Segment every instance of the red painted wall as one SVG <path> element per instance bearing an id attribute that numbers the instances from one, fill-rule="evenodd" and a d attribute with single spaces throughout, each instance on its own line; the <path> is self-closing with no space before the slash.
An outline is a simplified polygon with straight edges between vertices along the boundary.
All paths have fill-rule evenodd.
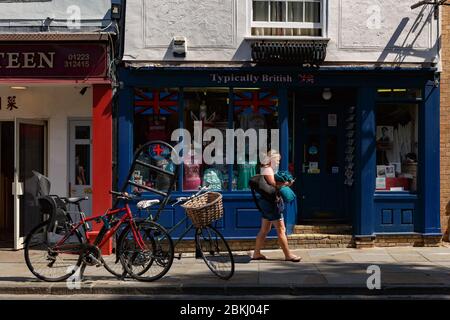
<path id="1" fill-rule="evenodd" d="M 109 192 L 112 188 L 112 90 L 110 85 L 101 85 L 93 85 L 93 119 L 92 123 L 93 139 L 92 143 L 93 151 L 93 175 L 92 190 L 93 188 L 92 201 L 93 215 L 98 216 L 104 214 L 106 210 L 110 208 L 112 204 L 112 198 Z M 110 245 L 102 249 L 103 254 L 111 253 L 111 242 Z M 94 231 L 92 235 L 97 233 L 102 225 L 94 225 Z"/>

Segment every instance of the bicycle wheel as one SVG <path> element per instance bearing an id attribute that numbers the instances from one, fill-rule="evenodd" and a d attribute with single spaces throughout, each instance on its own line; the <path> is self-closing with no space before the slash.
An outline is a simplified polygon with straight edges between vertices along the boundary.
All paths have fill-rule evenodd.
<path id="1" fill-rule="evenodd" d="M 113 243 L 113 252 L 109 255 L 102 255 L 102 257 L 101 257 L 103 265 L 107 271 L 113 275 L 118 278 L 123 278 L 126 276 L 126 272 L 124 267 L 120 260 L 120 254 L 118 251 L 118 246 L 119 240 L 124 232 L 122 232 L 119 237 L 114 237 L 115 239 L 114 238 L 115 243 Z"/>
<path id="2" fill-rule="evenodd" d="M 137 223 L 137 233 L 142 238 L 144 247 L 143 249 L 138 244 L 131 227 L 126 230 L 125 234 L 118 245 L 120 259 L 127 273 L 133 278 L 140 281 L 154 281 L 164 276 L 169 270 L 173 262 L 174 256 L 174 249 L 172 240 L 170 236 L 164 228 L 158 224 L 150 221 L 145 221 Z"/>
<path id="3" fill-rule="evenodd" d="M 65 280 L 75 273 L 80 266 L 82 261 L 81 253 L 83 240 L 81 236 L 78 232 L 74 232 L 62 245 L 56 247 L 57 242 L 70 233 L 70 228 L 67 226 L 61 226 L 54 230 L 49 230 L 47 222 L 44 222 L 33 229 L 26 238 L 24 246 L 24 252 L 26 264 L 30 271 L 39 279 L 50 282 L 56 282 Z"/>
<path id="4" fill-rule="evenodd" d="M 217 276 L 222 279 L 227 280 L 233 276 L 234 272 L 234 259 L 231 251 L 227 243 L 221 233 L 212 226 L 207 226 L 202 228 L 197 228 L 195 237 L 196 245 L 209 269 Z"/>

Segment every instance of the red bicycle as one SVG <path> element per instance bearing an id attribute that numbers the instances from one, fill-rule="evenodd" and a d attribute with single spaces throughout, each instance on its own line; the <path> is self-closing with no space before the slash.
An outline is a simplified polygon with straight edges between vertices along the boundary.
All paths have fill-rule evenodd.
<path id="1" fill-rule="evenodd" d="M 138 198 L 125 192 L 117 192 L 111 191 L 118 201 L 122 200 L 125 204 L 120 208 L 108 210 L 103 216 L 86 218 L 83 212 L 78 210 L 79 221 L 75 221 L 67 208 L 67 204 L 76 204 L 80 210 L 79 204 L 85 198 L 60 198 L 56 196 L 45 196 L 38 199 L 43 214 L 49 218 L 32 230 L 26 238 L 24 251 L 26 263 L 31 272 L 38 278 L 45 281 L 54 282 L 66 280 L 77 272 L 81 281 L 86 266 L 104 266 L 112 275 L 123 279 L 127 273 L 122 263 L 132 264 L 136 267 L 142 266 L 140 272 L 145 273 L 151 267 L 156 279 L 163 276 L 170 268 L 173 262 L 174 250 L 172 241 L 166 230 L 157 223 L 145 221 L 146 228 L 139 228 L 140 221 L 133 218 L 128 202 Z M 91 244 L 86 234 L 90 230 L 89 222 L 104 223 L 98 235 Z M 101 250 L 115 234 L 117 243 L 115 251 L 111 255 L 103 256 Z M 154 268 L 159 267 L 159 272 Z"/>

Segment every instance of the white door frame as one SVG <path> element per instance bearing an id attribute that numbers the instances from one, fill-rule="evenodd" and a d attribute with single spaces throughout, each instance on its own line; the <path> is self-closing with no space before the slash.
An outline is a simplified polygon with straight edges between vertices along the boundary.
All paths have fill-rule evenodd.
<path id="1" fill-rule="evenodd" d="M 20 124 L 29 124 L 40 125 L 44 126 L 44 171 L 42 174 L 47 175 L 48 147 L 48 129 L 46 120 L 41 120 L 18 118 L 14 118 L 14 124 L 15 128 L 14 129 L 15 134 L 14 137 L 14 182 L 12 190 L 14 198 L 14 249 L 19 250 L 23 248 L 24 244 L 24 237 L 21 237 L 20 232 L 20 199 L 19 197 L 23 195 L 23 182 L 19 182 L 20 168 L 20 153 L 19 155 L 20 148 L 19 144 L 20 140 Z"/>

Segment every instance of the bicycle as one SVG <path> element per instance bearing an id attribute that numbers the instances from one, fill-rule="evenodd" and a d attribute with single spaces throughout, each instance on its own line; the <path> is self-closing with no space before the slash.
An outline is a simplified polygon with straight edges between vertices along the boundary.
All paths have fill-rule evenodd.
<path id="1" fill-rule="evenodd" d="M 195 246 L 197 251 L 208 267 L 215 275 L 224 280 L 228 280 L 233 276 L 235 268 L 233 255 L 227 242 L 221 233 L 207 221 L 194 221 L 197 219 L 188 215 L 167 231 L 167 236 L 171 238 L 170 234 L 181 225 L 186 224 L 187 220 L 191 217 L 191 223 L 173 245 L 175 248 L 191 230 L 195 228 Z M 158 221 L 161 211 L 160 209 L 154 218 L 149 209 L 154 205 L 160 203 L 159 200 L 147 200 L 141 201 L 136 206 L 141 210 L 145 209 L 149 211 L 149 216 L 144 222 L 137 225 L 138 230 L 143 230 L 145 233 L 149 223 L 153 223 Z M 121 255 L 126 272 L 133 278 L 140 281 L 152 281 L 156 278 L 147 276 L 141 269 L 138 274 L 134 269 L 133 259 L 125 255 Z M 208 197 L 213 192 L 208 192 L 202 195 L 203 192 L 208 190 L 208 187 L 203 187 L 195 194 L 189 197 L 179 197 L 170 205 L 174 206 L 183 202 L 186 210 L 189 203 L 201 197 Z M 220 198 L 213 201 L 219 201 L 221 206 L 221 194 Z M 151 270 L 150 263 L 145 269 Z M 119 250 L 123 251 L 126 249 L 122 248 Z M 180 253 L 178 259 L 182 258 Z M 164 203 L 168 203 L 166 198 Z M 122 244 L 118 244 L 119 248 Z M 139 255 L 137 252 L 133 254 Z M 127 240 L 127 237 L 122 238 Z"/>
<path id="2" fill-rule="evenodd" d="M 86 266 L 103 266 L 113 275 L 122 279 L 126 276 L 122 262 L 126 260 L 120 258 L 122 253 L 116 249 L 115 256 L 107 261 L 102 256 L 101 249 L 116 233 L 120 227 L 124 227 L 118 238 L 117 243 L 123 243 L 122 238 L 131 230 L 133 237 L 139 248 L 140 252 L 149 255 L 152 249 L 137 230 L 136 222 L 133 218 L 128 202 L 138 198 L 125 192 L 118 192 L 110 191 L 117 199 L 125 202 L 124 206 L 116 209 L 108 209 L 103 216 L 86 218 L 84 213 L 80 211 L 80 222 L 74 222 L 66 208 L 66 204 L 78 204 L 85 198 L 62 198 L 47 195 L 38 199 L 44 214 L 50 217 L 33 229 L 26 238 L 24 252 L 27 266 L 36 277 L 45 281 L 54 282 L 66 280 L 77 272 L 80 267 L 79 276 L 81 280 Z M 167 235 L 166 240 L 169 254 L 162 257 L 157 256 L 159 265 L 163 267 L 163 275 L 169 270 L 173 261 L 173 246 L 172 239 Z M 88 223 L 93 221 L 103 224 L 98 235 L 91 244 L 86 236 L 90 228 Z M 160 234 L 168 234 L 162 226 L 150 221 L 145 223 Z M 117 219 L 118 215 L 123 213 L 122 217 Z"/>

